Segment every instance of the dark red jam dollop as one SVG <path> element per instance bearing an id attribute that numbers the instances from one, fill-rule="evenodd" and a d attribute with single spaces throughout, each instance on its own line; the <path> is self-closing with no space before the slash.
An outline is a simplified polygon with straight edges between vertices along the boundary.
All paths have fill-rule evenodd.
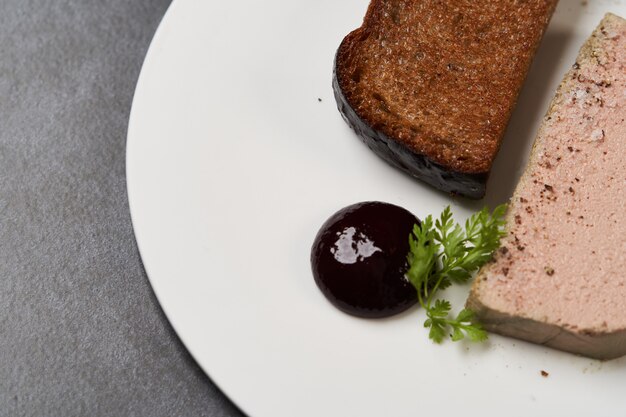
<path id="1" fill-rule="evenodd" d="M 407 210 L 391 204 L 380 202 L 362 202 L 347 207 L 337 212 L 324 223 L 314 241 L 311 254 L 311 261 L 314 278 L 321 291 L 337 308 L 351 315 L 369 318 L 380 318 L 395 315 L 411 307 L 417 300 L 417 291 L 404 276 L 408 268 L 407 255 L 409 251 L 409 236 L 415 224 L 419 224 L 419 220 Z"/>

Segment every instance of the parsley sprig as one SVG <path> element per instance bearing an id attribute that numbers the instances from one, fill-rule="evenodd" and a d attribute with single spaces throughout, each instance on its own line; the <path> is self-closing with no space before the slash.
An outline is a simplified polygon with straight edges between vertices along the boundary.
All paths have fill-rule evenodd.
<path id="1" fill-rule="evenodd" d="M 430 215 L 419 225 L 414 226 L 413 233 L 409 236 L 410 252 L 408 256 L 409 268 L 406 276 L 417 290 L 419 302 L 426 312 L 427 318 L 423 327 L 430 328 L 429 336 L 435 343 L 441 343 L 448 333 L 453 341 L 462 340 L 465 336 L 474 341 L 482 341 L 487 339 L 487 333 L 474 319 L 474 313 L 467 309 L 461 310 L 454 318 L 450 316 L 451 304 L 445 300 L 434 298 L 438 291 L 446 288 L 455 283 L 467 283 L 475 271 L 491 259 L 493 252 L 499 247 L 500 239 L 504 234 L 503 230 L 506 205 L 500 205 L 490 213 L 486 207 L 473 215 L 466 221 L 464 229 L 453 221 L 450 206 L 446 207 L 434 224 Z"/>

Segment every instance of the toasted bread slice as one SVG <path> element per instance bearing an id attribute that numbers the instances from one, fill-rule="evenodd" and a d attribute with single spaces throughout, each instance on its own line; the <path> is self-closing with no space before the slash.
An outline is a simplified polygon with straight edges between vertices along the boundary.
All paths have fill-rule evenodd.
<path id="1" fill-rule="evenodd" d="M 415 177 L 445 191 L 473 198 L 483 198 L 487 178 L 532 59 L 558 0 L 371 0 L 362 26 L 345 37 L 336 54 L 333 85 L 339 109 L 348 123 L 371 149 L 388 162 Z"/>
<path id="2" fill-rule="evenodd" d="M 509 207 L 507 228 L 508 232 L 493 262 L 482 268 L 474 283 L 466 306 L 475 311 L 488 330 L 598 359 L 611 359 L 626 354 L 626 196 L 626 172 L 624 162 L 626 145 L 626 20 L 608 14 L 582 48 L 576 62 L 562 82 L 538 133 L 528 165 L 517 187 Z"/>

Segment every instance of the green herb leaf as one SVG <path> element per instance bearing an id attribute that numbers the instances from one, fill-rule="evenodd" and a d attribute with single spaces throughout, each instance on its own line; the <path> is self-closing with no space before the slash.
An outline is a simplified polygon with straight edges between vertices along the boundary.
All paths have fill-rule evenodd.
<path id="1" fill-rule="evenodd" d="M 432 225 L 432 216 L 428 216 L 420 225 L 415 225 L 412 233 L 409 237 L 410 251 L 407 258 L 410 266 L 407 272 L 407 276 L 409 280 L 418 291 L 418 293 L 427 295 L 429 278 L 437 260 L 437 254 L 441 245 L 435 243 L 434 231 Z"/>
<path id="2" fill-rule="evenodd" d="M 470 325 L 463 328 L 470 340 L 477 342 L 481 342 L 488 339 L 488 335 L 486 331 L 482 327 L 480 324 L 476 323 L 477 324 Z"/>
<path id="3" fill-rule="evenodd" d="M 452 281 L 456 283 L 464 283 L 468 281 L 471 277 L 472 275 L 470 272 L 465 269 L 460 268 L 456 268 L 449 271 L 448 272 L 448 278 Z"/>
<path id="4" fill-rule="evenodd" d="M 413 232 L 409 237 L 410 251 L 407 258 L 409 263 L 407 277 L 417 290 L 419 302 L 428 316 L 423 326 L 430 329 L 429 336 L 434 342 L 441 343 L 448 333 L 453 341 L 462 340 L 465 336 L 474 341 L 482 341 L 487 339 L 487 332 L 475 321 L 473 311 L 462 309 L 454 319 L 448 317 L 452 308 L 448 301 L 439 299 L 433 302 L 436 293 L 455 283 L 466 283 L 480 267 L 490 260 L 493 253 L 500 245 L 500 240 L 503 235 L 504 217 L 507 209 L 506 205 L 500 205 L 491 212 L 486 208 L 472 215 L 465 223 L 464 228 L 454 222 L 450 206 L 446 207 L 434 223 L 430 215 L 419 225 L 415 225 Z"/>
<path id="5" fill-rule="evenodd" d="M 456 341 L 462 340 L 464 338 L 464 334 L 460 328 L 459 327 L 455 327 L 453 328 L 453 332 L 451 335 L 451 340 Z"/>
<path id="6" fill-rule="evenodd" d="M 428 312 L 430 317 L 443 318 L 447 317 L 451 309 L 451 305 L 449 301 L 437 299 L 433 307 L 432 306 Z"/>
<path id="7" fill-rule="evenodd" d="M 441 343 L 445 337 L 446 333 L 445 328 L 445 322 L 437 320 L 432 322 L 430 328 L 429 334 L 429 338 L 433 340 L 436 343 Z"/>
<path id="8" fill-rule="evenodd" d="M 469 322 L 474 318 L 474 314 L 471 310 L 467 309 L 462 309 L 458 314 L 456 318 L 456 321 L 461 322 Z"/>

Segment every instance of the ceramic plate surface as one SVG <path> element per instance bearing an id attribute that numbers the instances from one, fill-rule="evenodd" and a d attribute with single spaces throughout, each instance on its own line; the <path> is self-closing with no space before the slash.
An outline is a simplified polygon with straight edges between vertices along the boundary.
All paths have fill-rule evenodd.
<path id="1" fill-rule="evenodd" d="M 488 186 L 488 197 L 478 204 L 441 194 L 391 168 L 363 145 L 339 116 L 332 94 L 331 76 L 334 53 L 343 36 L 360 25 L 368 0 L 271 0 L 257 1 L 175 0 L 159 28 L 146 59 L 137 88 L 128 132 L 127 173 L 131 213 L 143 262 L 160 303 L 180 337 L 202 368 L 239 407 L 252 417 L 358 416 L 363 417 L 430 415 L 441 410 L 445 415 L 522 416 L 553 416 L 623 415 L 626 411 L 626 360 L 600 362 L 493 335 L 487 344 L 446 343 L 433 346 L 422 326 L 424 313 L 416 308 L 398 317 L 378 321 L 357 319 L 338 312 L 319 292 L 310 273 L 309 250 L 319 226 L 338 209 L 361 200 L 381 200 L 403 206 L 422 218 L 450 204 L 459 221 L 486 203 L 492 206 L 507 199 L 523 169 L 534 135 L 561 78 L 574 61 L 577 51 L 606 11 L 626 16 L 626 2 L 606 0 L 561 0 L 530 72 Z M 462 286 L 446 295 L 460 309 L 470 288 Z"/>

